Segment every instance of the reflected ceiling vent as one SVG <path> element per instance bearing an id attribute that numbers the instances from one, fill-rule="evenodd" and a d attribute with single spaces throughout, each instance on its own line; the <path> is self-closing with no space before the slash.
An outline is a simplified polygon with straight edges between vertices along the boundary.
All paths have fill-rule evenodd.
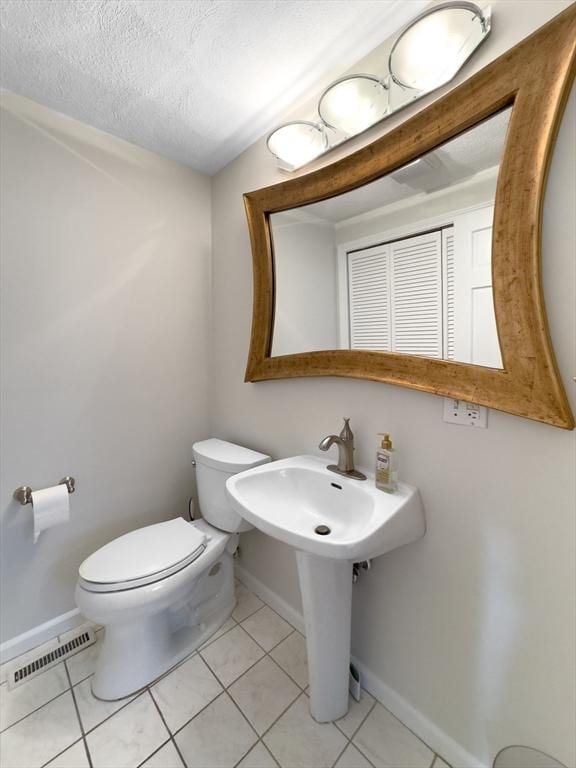
<path id="1" fill-rule="evenodd" d="M 444 166 L 439 158 L 433 154 L 419 158 L 393 172 L 389 175 L 398 183 L 403 184 L 418 190 L 425 190 L 438 185 L 438 172 L 444 170 Z"/>

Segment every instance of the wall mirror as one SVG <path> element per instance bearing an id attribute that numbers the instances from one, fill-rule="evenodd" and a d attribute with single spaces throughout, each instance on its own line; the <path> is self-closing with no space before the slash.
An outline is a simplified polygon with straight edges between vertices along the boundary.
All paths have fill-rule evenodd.
<path id="1" fill-rule="evenodd" d="M 333 198 L 270 215 L 275 277 L 275 307 L 272 346 L 272 356 L 333 349 L 370 350 L 423 356 L 502 368 L 492 291 L 491 250 L 494 204 L 498 171 L 511 110 L 506 109 L 441 146 L 371 183 Z"/>
<path id="2" fill-rule="evenodd" d="M 365 148 L 315 172 L 245 195 L 254 266 L 254 299 L 252 335 L 246 381 L 302 376 L 336 375 L 370 379 L 407 386 L 473 402 L 570 429 L 574 424 L 550 344 L 540 281 L 540 219 L 547 171 L 557 129 L 573 77 L 576 30 L 576 6 L 572 6 L 540 30 L 438 101 Z"/>

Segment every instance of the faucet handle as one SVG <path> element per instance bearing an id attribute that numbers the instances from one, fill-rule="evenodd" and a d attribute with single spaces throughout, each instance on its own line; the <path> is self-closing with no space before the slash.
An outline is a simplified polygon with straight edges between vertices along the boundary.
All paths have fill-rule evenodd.
<path id="1" fill-rule="evenodd" d="M 342 440 L 352 442 L 354 438 L 352 431 L 349 424 L 350 417 L 343 417 L 344 421 L 344 426 L 341 431 L 340 435 L 339 435 Z"/>

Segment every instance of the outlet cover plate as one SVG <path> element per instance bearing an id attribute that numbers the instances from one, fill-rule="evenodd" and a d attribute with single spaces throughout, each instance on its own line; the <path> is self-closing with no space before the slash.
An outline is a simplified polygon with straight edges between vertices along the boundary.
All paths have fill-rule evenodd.
<path id="1" fill-rule="evenodd" d="M 450 398 L 444 398 L 444 412 L 443 419 L 445 422 L 452 423 L 464 426 L 469 426 L 479 428 L 487 428 L 487 408 L 474 403 L 469 403 L 461 400 L 457 400 Z"/>

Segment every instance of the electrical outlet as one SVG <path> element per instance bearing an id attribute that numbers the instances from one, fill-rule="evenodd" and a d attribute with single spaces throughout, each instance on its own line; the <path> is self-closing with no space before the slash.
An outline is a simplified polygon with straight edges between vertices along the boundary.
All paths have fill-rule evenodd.
<path id="1" fill-rule="evenodd" d="M 487 408 L 474 403 L 470 403 L 460 400 L 444 398 L 444 412 L 443 419 L 445 422 L 480 428 L 487 428 Z"/>

